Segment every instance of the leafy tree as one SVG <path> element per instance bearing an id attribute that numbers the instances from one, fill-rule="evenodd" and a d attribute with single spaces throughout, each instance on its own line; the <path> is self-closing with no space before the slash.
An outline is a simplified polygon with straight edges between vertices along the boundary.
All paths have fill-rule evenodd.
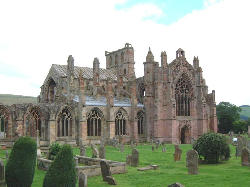
<path id="1" fill-rule="evenodd" d="M 8 187 L 29 187 L 32 185 L 35 169 L 36 164 L 37 148 L 36 142 L 29 137 L 20 137 L 15 143 L 12 150 L 8 161 L 6 165 L 6 170 L 5 175 L 6 183 Z"/>
<path id="2" fill-rule="evenodd" d="M 53 160 L 54 160 L 56 156 L 60 151 L 62 147 L 61 145 L 55 142 L 56 143 L 52 143 L 50 146 L 49 150 L 48 159 Z"/>
<path id="3" fill-rule="evenodd" d="M 218 127 L 218 131 L 222 133 L 227 133 L 232 130 L 233 130 L 233 123 L 238 120 L 240 119 L 240 114 L 241 108 L 236 106 L 237 105 L 232 104 L 228 102 L 220 102 L 216 107 L 217 113 L 217 117 L 219 122 Z"/>
<path id="4" fill-rule="evenodd" d="M 43 183 L 43 187 L 75 187 L 76 185 L 76 173 L 75 164 L 74 160 L 73 153 L 71 146 L 65 144 L 57 155 L 54 161 L 51 165 L 48 171 L 45 176 Z"/>
<path id="5" fill-rule="evenodd" d="M 197 151 L 198 153 L 200 158 L 202 158 L 203 157 L 206 162 L 209 163 L 218 163 L 221 158 L 228 160 L 230 157 L 230 150 L 229 146 L 226 141 L 226 137 L 222 135 L 214 133 L 205 133 L 207 134 L 203 134 L 193 145 L 193 149 Z"/>

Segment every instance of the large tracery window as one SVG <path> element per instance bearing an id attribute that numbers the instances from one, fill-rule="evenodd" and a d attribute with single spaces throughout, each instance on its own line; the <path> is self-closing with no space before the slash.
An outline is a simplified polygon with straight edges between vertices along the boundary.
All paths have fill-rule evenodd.
<path id="1" fill-rule="evenodd" d="M 72 136 L 72 125 L 73 121 L 72 116 L 68 109 L 66 108 L 64 109 L 63 109 L 59 116 L 57 123 L 57 136 L 60 137 L 65 137 Z"/>
<path id="2" fill-rule="evenodd" d="M 37 130 L 39 131 L 39 135 L 41 138 L 41 118 L 40 113 L 38 108 L 35 107 L 30 110 L 30 111 L 27 115 L 25 120 L 26 134 L 27 135 L 32 137 L 36 137 L 37 135 Z"/>
<path id="3" fill-rule="evenodd" d="M 143 123 L 144 119 L 144 114 L 141 110 L 140 112 L 138 112 L 137 116 L 137 120 L 138 132 L 139 136 L 140 135 L 144 134 L 144 127 Z"/>
<path id="4" fill-rule="evenodd" d="M 176 115 L 179 116 L 190 116 L 190 104 L 192 93 L 192 86 L 190 81 L 187 75 L 186 74 L 182 74 L 181 78 L 178 81 L 176 85 L 175 91 L 176 107 Z"/>
<path id="5" fill-rule="evenodd" d="M 4 138 L 6 137 L 8 122 L 8 116 L 9 118 L 8 114 L 7 109 L 6 111 L 5 107 L 0 106 L 0 138 Z"/>
<path id="6" fill-rule="evenodd" d="M 94 109 L 88 114 L 87 119 L 87 136 L 101 136 L 101 112 L 97 111 L 99 110 Z"/>
<path id="7" fill-rule="evenodd" d="M 118 111 L 115 118 L 115 135 L 126 135 L 126 119 L 122 112 L 120 111 Z"/>

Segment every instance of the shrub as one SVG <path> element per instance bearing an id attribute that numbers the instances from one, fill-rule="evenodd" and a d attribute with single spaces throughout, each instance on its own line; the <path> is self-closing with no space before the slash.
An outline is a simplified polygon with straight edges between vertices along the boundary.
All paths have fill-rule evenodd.
<path id="1" fill-rule="evenodd" d="M 63 145 L 61 150 L 60 151 L 57 155 L 54 161 L 51 165 L 48 171 L 45 176 L 43 183 L 43 187 L 75 187 L 76 185 L 76 175 L 75 164 L 72 149 L 70 145 Z"/>
<path id="2" fill-rule="evenodd" d="M 60 144 L 56 143 L 52 143 L 50 146 L 48 155 L 48 159 L 53 160 L 54 160 L 56 156 L 59 152 L 61 149 L 62 148 Z"/>
<path id="3" fill-rule="evenodd" d="M 37 146 L 34 140 L 33 140 L 29 137 L 20 137 L 15 143 L 11 152 L 10 155 L 9 159 L 6 165 L 5 177 L 7 186 L 10 187 L 30 187 L 33 181 L 36 163 L 37 150 Z"/>
<path id="4" fill-rule="evenodd" d="M 222 135 L 214 133 L 205 133 L 207 134 L 203 134 L 193 145 L 193 149 L 195 149 L 198 153 L 200 158 L 203 157 L 206 162 L 209 163 L 218 163 L 220 159 L 227 160 L 230 158 L 230 150 L 229 146 L 226 141 L 226 137 Z"/>

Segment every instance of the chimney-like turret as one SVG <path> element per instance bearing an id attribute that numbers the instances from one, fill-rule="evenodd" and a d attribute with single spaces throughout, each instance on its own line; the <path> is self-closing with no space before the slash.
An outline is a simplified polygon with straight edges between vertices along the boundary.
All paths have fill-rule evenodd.
<path id="1" fill-rule="evenodd" d="M 161 67 L 166 68 L 168 66 L 167 61 L 167 55 L 165 51 L 161 52 Z"/>

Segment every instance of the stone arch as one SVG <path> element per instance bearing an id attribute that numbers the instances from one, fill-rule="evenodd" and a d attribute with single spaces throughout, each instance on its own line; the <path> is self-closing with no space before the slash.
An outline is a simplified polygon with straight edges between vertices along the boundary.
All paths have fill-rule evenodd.
<path id="1" fill-rule="evenodd" d="M 60 111 L 57 116 L 56 119 L 56 133 L 57 137 L 62 138 L 66 138 L 70 139 L 74 137 L 75 133 L 75 116 L 73 111 L 72 108 L 66 105 L 62 107 L 61 107 Z"/>
<path id="2" fill-rule="evenodd" d="M 104 116 L 102 112 L 99 108 L 95 107 L 88 112 L 86 117 L 87 119 L 87 136 L 101 136 L 102 134 L 102 127 L 104 123 Z"/>
<path id="3" fill-rule="evenodd" d="M 137 131 L 138 135 L 144 135 L 145 133 L 145 113 L 141 110 L 137 112 L 136 121 L 137 119 Z"/>
<path id="4" fill-rule="evenodd" d="M 119 108 L 115 114 L 115 135 L 118 136 L 127 135 L 128 133 L 127 127 L 128 125 L 128 115 L 125 109 L 121 108 Z"/>
<path id="5" fill-rule="evenodd" d="M 191 101 L 193 97 L 193 89 L 192 82 L 189 77 L 188 74 L 184 73 L 182 73 L 178 78 L 174 85 L 175 87 L 174 91 L 175 95 L 176 107 L 176 116 L 190 116 L 191 114 Z"/>
<path id="6" fill-rule="evenodd" d="M 10 112 L 7 107 L 3 106 L 5 105 L 0 105 L 0 139 L 5 138 L 9 136 L 9 132 L 10 118 Z"/>
<path id="7" fill-rule="evenodd" d="M 24 132 L 26 136 L 35 137 L 38 135 L 39 135 L 40 138 L 42 135 L 42 118 L 44 119 L 43 115 L 42 114 L 41 109 L 37 106 L 29 106 L 24 116 Z M 37 134 L 38 132 L 39 134 Z"/>

